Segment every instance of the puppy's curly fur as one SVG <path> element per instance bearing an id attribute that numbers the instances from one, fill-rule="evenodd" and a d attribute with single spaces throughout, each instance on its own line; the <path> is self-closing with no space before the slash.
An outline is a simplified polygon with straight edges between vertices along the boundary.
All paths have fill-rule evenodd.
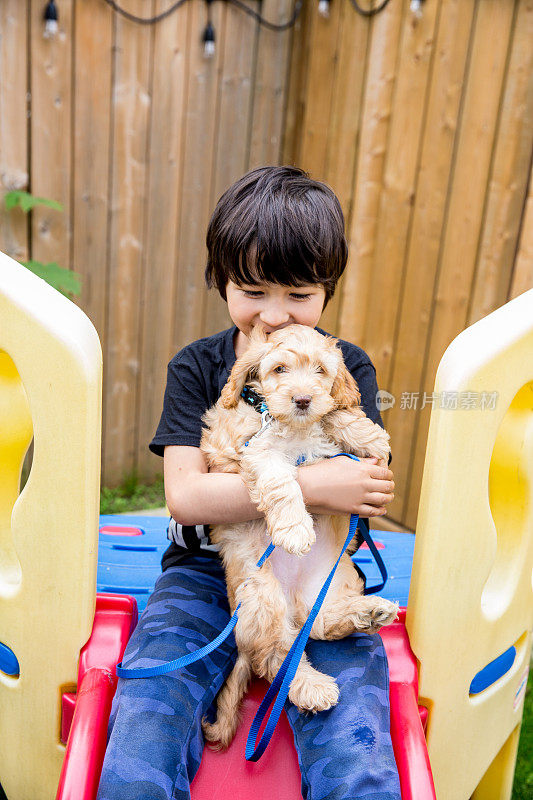
<path id="1" fill-rule="evenodd" d="M 341 452 L 377 457 L 386 466 L 389 453 L 389 435 L 364 415 L 356 382 L 346 368 L 337 341 L 305 326 L 290 325 L 267 336 L 254 328 L 248 350 L 237 361 L 216 405 L 206 412 L 201 447 L 212 471 L 239 472 L 264 518 L 248 522 L 214 527 L 210 538 L 219 545 L 225 570 L 231 612 L 241 603 L 235 634 L 238 647 L 237 663 L 218 696 L 216 722 L 202 721 L 205 738 L 220 748 L 228 746 L 235 734 L 239 720 L 238 710 L 252 673 L 272 681 L 306 618 L 343 545 L 350 517 L 308 514 L 297 479 L 296 459 L 303 454 L 307 463 Z M 374 633 L 397 617 L 397 605 L 379 597 L 363 595 L 362 581 L 345 552 L 311 631 L 312 639 L 340 639 L 356 631 Z M 337 704 L 339 692 L 335 679 L 314 669 L 304 654 L 289 690 L 289 698 L 301 711 L 318 712 Z M 240 397 L 246 384 L 265 397 L 273 423 L 256 436 L 261 427 L 261 416 Z M 260 570 L 255 566 L 271 539 L 277 548 Z"/>

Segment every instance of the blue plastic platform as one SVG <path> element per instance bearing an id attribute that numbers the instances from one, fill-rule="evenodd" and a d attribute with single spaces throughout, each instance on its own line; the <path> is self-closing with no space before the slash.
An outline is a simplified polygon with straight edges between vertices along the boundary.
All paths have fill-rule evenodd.
<path id="1" fill-rule="evenodd" d="M 150 593 L 161 570 L 161 558 L 169 543 L 166 536 L 169 517 L 130 515 L 101 515 L 98 560 L 97 591 L 133 595 L 136 599 L 140 613 L 145 607 Z M 380 596 L 397 601 L 403 606 L 407 605 L 414 545 L 414 534 L 373 531 L 373 537 L 387 568 L 388 580 L 384 589 L 379 592 Z M 369 587 L 381 581 L 380 572 L 365 544 L 352 558 L 365 573 Z"/>
<path id="2" fill-rule="evenodd" d="M 130 515 L 100 515 L 100 530 L 98 556 L 97 591 L 127 594 L 136 597 L 139 613 L 145 608 L 149 596 L 161 571 L 161 557 L 169 545 L 166 534 L 169 518 L 158 516 Z M 124 535 L 126 528 L 138 528 L 140 535 Z M 116 528 L 117 534 L 103 532 L 103 528 L 112 531 Z"/>
<path id="3" fill-rule="evenodd" d="M 371 534 L 374 542 L 385 564 L 388 575 L 387 582 L 384 588 L 378 592 L 380 596 L 390 600 L 399 602 L 400 606 L 407 606 L 414 549 L 415 534 L 395 532 L 372 530 Z M 380 571 L 366 544 L 363 544 L 356 553 L 352 556 L 352 560 L 359 566 L 364 573 L 369 587 L 379 584 L 382 580 Z"/>
<path id="4" fill-rule="evenodd" d="M 161 558 L 169 543 L 166 535 L 169 518 L 160 516 L 118 515 L 100 515 L 99 555 L 97 578 L 97 591 L 132 595 L 136 598 L 139 612 L 143 612 L 161 569 Z M 387 568 L 388 578 L 386 585 L 379 595 L 407 607 L 414 548 L 414 534 L 379 531 L 372 531 L 373 539 Z M 484 690 L 508 671 L 514 662 L 516 651 L 513 646 L 486 665 L 473 679 L 470 688 L 470 694 L 474 695 Z M 368 587 L 381 582 L 381 573 L 365 543 L 352 558 L 366 575 Z M 0 650 L 0 668 L 10 674 L 6 666 L 9 655 Z M 18 662 L 15 666 L 9 661 L 10 668 L 18 670 Z M 6 662 L 2 668 L 2 656 Z"/>

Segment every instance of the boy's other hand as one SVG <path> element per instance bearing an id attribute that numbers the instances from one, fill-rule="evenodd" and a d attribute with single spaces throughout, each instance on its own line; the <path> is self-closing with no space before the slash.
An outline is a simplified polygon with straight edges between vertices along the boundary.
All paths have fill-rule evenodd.
<path id="1" fill-rule="evenodd" d="M 394 498 L 394 490 L 395 486 L 392 472 L 384 462 L 374 458 L 363 458 L 359 461 L 340 456 L 336 458 L 323 460 L 307 466 L 299 467 L 298 478 L 306 504 L 313 513 L 348 513 L 368 517 L 378 516 L 386 514 L 386 507 Z"/>

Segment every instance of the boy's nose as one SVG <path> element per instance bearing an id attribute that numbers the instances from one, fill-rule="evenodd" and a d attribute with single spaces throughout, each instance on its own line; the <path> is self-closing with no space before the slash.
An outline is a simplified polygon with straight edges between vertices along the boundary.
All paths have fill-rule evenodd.
<path id="1" fill-rule="evenodd" d="M 297 407 L 302 410 L 306 410 L 310 404 L 312 397 L 309 395 L 302 395 L 293 397 L 293 400 Z"/>
<path id="2" fill-rule="evenodd" d="M 273 306 L 269 306 L 261 311 L 260 316 L 261 321 L 266 327 L 275 328 L 286 323 L 289 319 L 289 314 L 284 309 Z"/>

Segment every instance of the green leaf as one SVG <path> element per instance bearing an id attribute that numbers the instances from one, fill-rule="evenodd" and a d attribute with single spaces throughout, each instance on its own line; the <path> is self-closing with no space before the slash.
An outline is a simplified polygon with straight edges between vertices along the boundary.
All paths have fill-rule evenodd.
<path id="1" fill-rule="evenodd" d="M 59 267 L 56 261 L 46 264 L 33 260 L 20 263 L 46 282 L 64 295 L 68 297 L 69 293 L 76 295 L 81 294 L 81 276 L 77 273 L 67 269 Z"/>
<path id="2" fill-rule="evenodd" d="M 5 206 L 8 211 L 16 206 L 20 206 L 22 210 L 26 213 L 34 207 L 38 205 L 43 205 L 60 211 L 64 210 L 62 204 L 56 201 L 45 198 L 35 197 L 31 194 L 22 190 L 13 190 L 5 194 Z"/>

